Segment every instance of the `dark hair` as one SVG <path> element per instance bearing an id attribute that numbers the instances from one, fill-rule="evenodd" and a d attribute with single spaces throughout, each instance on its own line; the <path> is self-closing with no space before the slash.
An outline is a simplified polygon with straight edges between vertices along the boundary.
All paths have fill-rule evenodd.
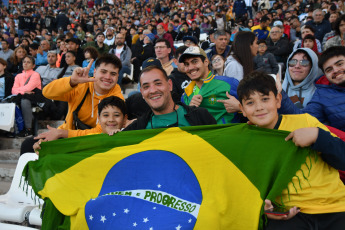
<path id="1" fill-rule="evenodd" d="M 127 110 L 125 102 L 120 98 L 116 96 L 110 96 L 101 100 L 101 101 L 98 105 L 98 115 L 100 115 L 103 109 L 109 106 L 115 107 L 119 108 L 124 116 L 127 114 Z"/>
<path id="2" fill-rule="evenodd" d="M 122 64 L 120 59 L 116 56 L 112 54 L 103 54 L 96 60 L 95 65 L 95 69 L 96 69 L 103 63 L 107 65 L 108 64 L 110 64 L 114 65 L 115 68 L 119 68 L 119 72 L 122 68 Z"/>
<path id="3" fill-rule="evenodd" d="M 345 23 L 345 16 L 344 14 L 340 16 L 336 21 L 334 26 L 335 34 L 338 35 L 342 36 L 340 33 L 340 28 L 339 30 L 340 24 L 343 20 Z"/>
<path id="4" fill-rule="evenodd" d="M 169 80 L 168 76 L 165 70 L 161 67 L 154 65 L 150 65 L 152 66 L 149 66 L 143 69 L 140 73 L 139 78 L 139 82 L 141 86 L 140 80 L 142 75 L 142 74 L 150 71 L 156 69 L 162 72 L 162 73 L 164 77 L 167 81 Z"/>
<path id="5" fill-rule="evenodd" d="M 164 42 L 166 44 L 167 48 L 171 48 L 170 42 L 166 39 L 162 38 L 160 38 L 156 40 L 155 43 L 156 44 L 160 42 Z"/>
<path id="6" fill-rule="evenodd" d="M 67 62 L 65 66 L 66 67 L 64 67 L 57 77 L 57 79 L 59 79 L 63 77 L 64 76 L 69 65 L 67 65 Z M 76 53 L 73 51 L 67 51 L 65 54 L 65 56 L 66 58 L 66 54 L 68 53 L 72 54 L 76 59 Z"/>
<path id="7" fill-rule="evenodd" d="M 308 25 L 304 25 L 302 28 L 302 31 L 304 29 L 308 29 L 312 31 L 313 34 L 315 34 L 315 30 L 312 26 Z"/>
<path id="8" fill-rule="evenodd" d="M 181 26 L 186 25 L 187 25 L 188 28 L 189 26 L 187 22 L 184 22 L 184 24 L 183 22 Z"/>
<path id="9" fill-rule="evenodd" d="M 237 88 L 237 92 L 238 98 L 241 104 L 242 104 L 242 100 L 244 100 L 250 97 L 250 95 L 256 92 L 263 93 L 261 94 L 268 95 L 271 91 L 276 96 L 278 94 L 275 81 L 271 76 L 263 72 L 253 71 L 244 78 L 241 80 Z"/>
<path id="10" fill-rule="evenodd" d="M 311 35 L 312 34 L 308 34 L 304 37 L 303 41 L 307 39 L 309 39 L 315 41 L 315 36 Z"/>
<path id="11" fill-rule="evenodd" d="M 31 43 L 30 45 L 29 43 L 29 48 L 34 49 L 32 50 L 37 50 L 39 48 L 39 44 L 37 43 Z"/>
<path id="12" fill-rule="evenodd" d="M 7 40 L 3 40 L 0 42 L 5 42 L 8 46 L 9 44 L 9 42 Z"/>
<path id="13" fill-rule="evenodd" d="M 266 41 L 264 39 L 260 39 L 257 43 L 259 46 L 259 44 L 263 44 L 267 45 Z"/>
<path id="14" fill-rule="evenodd" d="M 324 72 L 323 66 L 328 60 L 334 57 L 341 56 L 345 56 L 345 47 L 343 46 L 333 46 L 324 51 L 321 55 L 319 59 L 318 65 L 320 69 L 322 69 Z"/>
<path id="15" fill-rule="evenodd" d="M 89 46 L 91 47 L 86 47 L 84 50 L 84 54 L 87 52 L 91 53 L 90 54 L 92 59 L 96 60 L 98 58 L 99 54 L 97 49 L 93 47 Z"/>
<path id="16" fill-rule="evenodd" d="M 25 58 L 29 58 L 33 65 L 34 64 L 35 66 L 35 58 L 33 56 L 27 55 L 23 58 L 24 61 Z"/>
<path id="17" fill-rule="evenodd" d="M 269 17 L 268 18 L 265 14 L 260 20 L 260 23 L 269 21 L 270 20 Z"/>
<path id="18" fill-rule="evenodd" d="M 184 45 L 182 46 L 180 46 L 180 47 L 176 49 L 174 57 L 177 59 L 179 56 L 180 55 L 184 53 L 184 52 L 188 47 Z"/>
<path id="19" fill-rule="evenodd" d="M 233 51 L 233 55 L 236 60 L 243 66 L 244 75 L 242 76 L 244 77 L 248 74 L 253 71 L 254 67 L 253 61 L 253 57 L 250 46 L 251 45 L 253 44 L 256 38 L 255 34 L 253 32 L 245 31 L 241 31 L 236 34 L 233 44 L 231 48 L 231 54 Z"/>

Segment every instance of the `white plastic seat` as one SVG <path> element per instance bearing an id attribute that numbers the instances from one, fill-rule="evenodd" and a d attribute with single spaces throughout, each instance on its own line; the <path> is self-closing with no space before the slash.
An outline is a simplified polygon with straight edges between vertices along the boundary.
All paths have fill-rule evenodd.
<path id="1" fill-rule="evenodd" d="M 24 179 L 22 176 L 22 172 L 25 166 L 29 161 L 33 161 L 38 159 L 38 155 L 34 153 L 27 153 L 22 155 L 19 159 L 9 191 L 4 195 L 0 195 L 0 221 L 8 221 L 18 223 L 24 222 L 29 215 L 30 211 L 35 208 L 40 206 L 39 204 L 43 205 L 43 200 L 39 199 L 35 194 L 30 185 L 24 185 Z"/>
<path id="2" fill-rule="evenodd" d="M 3 230 L 36 230 L 38 229 L 22 226 L 10 224 L 0 223 L 0 229 Z"/>
<path id="3" fill-rule="evenodd" d="M 41 213 L 42 210 L 40 208 L 36 207 L 30 212 L 28 219 L 29 224 L 32 225 L 41 226 L 42 224 Z"/>

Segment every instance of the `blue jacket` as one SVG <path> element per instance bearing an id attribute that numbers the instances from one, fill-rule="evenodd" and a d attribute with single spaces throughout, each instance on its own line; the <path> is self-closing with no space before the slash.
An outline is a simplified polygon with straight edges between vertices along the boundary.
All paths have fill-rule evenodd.
<path id="1" fill-rule="evenodd" d="M 247 10 L 246 5 L 244 0 L 236 0 L 233 7 L 233 11 L 236 15 L 236 18 L 240 18 L 241 17 L 246 13 L 247 13 Z"/>
<path id="2" fill-rule="evenodd" d="M 39 53 L 37 53 L 36 59 L 35 63 L 36 67 L 43 65 L 47 65 L 48 63 L 47 57 L 48 53 L 45 51 L 43 51 L 43 55 L 42 55 Z"/>
<path id="3" fill-rule="evenodd" d="M 315 81 L 316 90 L 313 96 L 310 101 L 305 108 L 301 110 L 294 106 L 291 100 L 287 97 L 285 92 L 283 92 L 283 96 L 282 107 L 279 111 L 279 113 L 284 114 L 295 114 L 308 113 L 317 118 L 321 122 L 341 130 L 345 132 L 345 102 L 344 98 L 345 94 L 345 87 L 341 87 L 330 83 L 324 75 Z"/>
<path id="4" fill-rule="evenodd" d="M 216 47 L 215 45 L 211 47 L 204 52 L 206 53 L 209 60 L 211 61 L 212 56 L 217 54 Z M 228 55 L 230 51 L 230 47 L 231 46 L 227 45 L 225 50 L 223 54 L 220 54 L 225 58 L 223 59 L 227 59 Z"/>

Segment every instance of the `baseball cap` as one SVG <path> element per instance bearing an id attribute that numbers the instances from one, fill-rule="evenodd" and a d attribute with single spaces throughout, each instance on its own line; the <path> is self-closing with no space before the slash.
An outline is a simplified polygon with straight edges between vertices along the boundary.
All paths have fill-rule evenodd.
<path id="1" fill-rule="evenodd" d="M 274 22 L 273 25 L 274 26 L 281 26 L 284 24 L 279 20 L 278 20 Z"/>
<path id="2" fill-rule="evenodd" d="M 92 34 L 88 34 L 88 35 L 85 36 L 87 37 L 91 37 L 89 38 L 94 39 L 94 36 Z"/>
<path id="3" fill-rule="evenodd" d="M 192 41 L 193 43 L 197 45 L 198 43 L 197 38 L 193 36 L 186 36 L 184 37 L 183 38 L 183 42 L 187 41 L 188 40 Z"/>
<path id="4" fill-rule="evenodd" d="M 145 60 L 142 65 L 142 69 L 145 69 L 147 67 L 155 65 L 154 66 L 162 67 L 162 66 L 161 62 L 158 59 L 154 58 L 149 58 Z"/>
<path id="5" fill-rule="evenodd" d="M 192 47 L 188 47 L 180 57 L 179 60 L 180 63 L 184 62 L 184 61 L 187 57 L 194 56 L 200 56 L 200 57 L 202 56 L 206 58 L 207 58 L 207 56 L 204 50 L 200 48 L 195 46 L 190 46 Z"/>

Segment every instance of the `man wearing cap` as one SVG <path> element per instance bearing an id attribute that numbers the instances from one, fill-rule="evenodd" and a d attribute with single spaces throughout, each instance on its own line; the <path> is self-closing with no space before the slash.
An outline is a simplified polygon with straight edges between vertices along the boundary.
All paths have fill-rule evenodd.
<path id="1" fill-rule="evenodd" d="M 182 102 L 188 105 L 206 108 L 216 120 L 218 124 L 224 124 L 239 121 L 236 113 L 229 113 L 228 114 L 222 102 L 232 96 L 237 97 L 237 91 L 238 81 L 233 78 L 228 78 L 224 76 L 215 76 L 209 69 L 209 61 L 205 52 L 201 48 L 192 46 L 186 49 L 184 53 L 179 57 L 179 62 L 184 63 L 186 73 L 192 81 L 185 89 L 185 92 L 182 97 Z"/>
<path id="2" fill-rule="evenodd" d="M 103 33 L 102 32 L 98 32 L 96 36 L 96 41 L 89 42 L 82 46 L 83 49 L 90 46 L 96 48 L 98 52 L 100 55 L 104 54 L 109 53 L 109 47 L 108 45 L 104 43 L 105 37 Z"/>
<path id="3" fill-rule="evenodd" d="M 173 87 L 172 82 L 168 77 L 165 71 L 160 67 L 154 65 L 144 68 L 140 75 L 140 91 L 143 98 L 149 106 L 151 110 L 140 117 L 125 129 L 125 131 L 129 130 L 150 129 L 173 127 L 177 127 L 201 125 L 205 125 L 216 124 L 216 121 L 206 109 L 193 106 L 187 106 L 182 103 L 175 103 L 172 98 L 171 93 Z"/>
<path id="4" fill-rule="evenodd" d="M 76 59 L 75 64 L 81 66 L 85 58 L 82 50 L 80 47 L 80 40 L 76 38 L 71 38 L 64 41 L 68 44 L 66 46 L 68 50 L 68 51 L 72 51 L 76 53 Z M 61 62 L 60 67 L 63 68 L 66 66 L 67 66 L 67 64 L 65 60 L 65 55 L 64 53 L 61 59 Z"/>
<path id="5" fill-rule="evenodd" d="M 94 41 L 94 37 L 91 33 L 87 33 L 86 36 L 86 43 Z"/>
<path id="6" fill-rule="evenodd" d="M 205 51 L 209 60 L 211 60 L 213 56 L 217 54 L 222 56 L 226 59 L 230 51 L 230 46 L 226 44 L 228 44 L 228 38 L 226 32 L 222 30 L 219 30 L 215 32 L 214 37 L 214 41 L 215 45 Z"/>
<path id="7" fill-rule="evenodd" d="M 290 47 L 288 38 L 287 37 L 283 37 L 283 30 L 282 26 L 273 26 L 270 32 L 270 37 L 266 39 L 267 47 L 267 51 L 273 54 L 274 55 L 277 62 L 281 62 L 285 63 L 287 59 L 288 56 L 291 52 L 292 51 Z"/>

